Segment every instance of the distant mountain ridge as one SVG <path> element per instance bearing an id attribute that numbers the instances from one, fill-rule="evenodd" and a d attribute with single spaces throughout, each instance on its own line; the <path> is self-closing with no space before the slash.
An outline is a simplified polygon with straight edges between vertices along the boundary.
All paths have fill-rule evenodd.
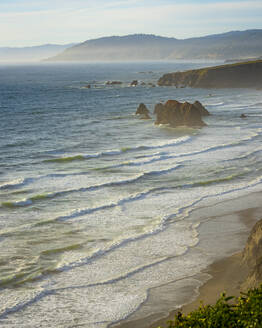
<path id="1" fill-rule="evenodd" d="M 97 39 L 88 40 L 69 48 L 57 55 L 48 59 L 48 61 L 119 61 L 142 60 L 163 60 L 186 59 L 200 59 L 223 60 L 234 58 L 240 58 L 259 57 L 262 53 L 262 29 L 255 29 L 257 30 L 233 31 L 221 34 L 210 35 L 202 37 L 192 38 L 180 40 L 180 39 L 158 36 L 150 34 L 136 34 L 124 36 L 118 36 L 104 37 Z"/>
<path id="2" fill-rule="evenodd" d="M 48 57 L 54 56 L 68 48 L 73 46 L 76 45 L 72 43 L 70 44 L 63 45 L 51 44 L 46 44 L 38 46 L 24 47 L 0 47 L 0 62 L 29 62 L 40 61 Z"/>
<path id="3" fill-rule="evenodd" d="M 171 53 L 174 48 L 174 44 L 177 40 L 174 38 L 168 38 L 154 35 L 134 34 L 135 35 L 105 37 L 97 39 L 88 40 L 64 51 L 63 53 L 49 59 L 53 61 L 94 61 L 106 61 L 129 60 L 136 60 L 161 59 L 165 58 L 167 53 Z"/>

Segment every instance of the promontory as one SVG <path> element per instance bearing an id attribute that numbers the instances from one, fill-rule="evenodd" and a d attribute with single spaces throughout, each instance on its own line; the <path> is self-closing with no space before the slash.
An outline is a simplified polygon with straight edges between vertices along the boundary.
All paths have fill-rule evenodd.
<path id="1" fill-rule="evenodd" d="M 200 88 L 262 88 L 262 60 L 257 60 L 255 61 L 251 61 L 232 64 L 209 67 L 205 68 L 165 74 L 158 80 L 158 86 L 165 86 L 187 87 Z"/>

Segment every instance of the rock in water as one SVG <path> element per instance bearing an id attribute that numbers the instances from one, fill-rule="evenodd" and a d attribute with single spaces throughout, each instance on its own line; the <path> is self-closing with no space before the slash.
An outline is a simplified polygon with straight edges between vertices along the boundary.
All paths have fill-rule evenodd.
<path id="1" fill-rule="evenodd" d="M 161 111 L 165 109 L 163 109 L 164 107 L 163 103 L 159 103 L 155 105 L 154 110 L 154 114 L 156 114 Z"/>
<path id="2" fill-rule="evenodd" d="M 108 81 L 107 80 L 106 85 L 120 85 L 123 83 L 120 81 Z"/>
<path id="3" fill-rule="evenodd" d="M 211 114 L 207 111 L 207 110 L 199 101 L 195 101 L 193 105 L 197 107 L 199 109 L 202 116 L 207 116 Z"/>
<path id="4" fill-rule="evenodd" d="M 157 115 L 155 124 L 168 124 L 173 127 L 182 126 L 199 127 L 207 125 L 201 119 L 203 114 L 201 109 L 197 106 L 195 104 L 191 104 L 187 102 L 181 103 L 175 100 L 168 100 L 164 105 L 160 103 L 155 106 L 154 113 Z"/>
<path id="5" fill-rule="evenodd" d="M 136 115 L 143 114 L 149 114 L 149 110 L 148 109 L 144 103 L 140 103 L 136 111 Z"/>
<path id="6" fill-rule="evenodd" d="M 130 85 L 131 86 L 137 86 L 138 85 L 138 81 L 137 80 L 133 80 Z"/>
<path id="7" fill-rule="evenodd" d="M 150 82 L 149 84 L 148 82 L 148 86 L 155 87 L 157 86 L 155 84 Z"/>
<path id="8" fill-rule="evenodd" d="M 136 111 L 136 115 L 140 115 L 141 117 L 139 118 L 145 119 L 149 119 L 151 118 L 149 114 L 150 113 L 148 109 L 145 104 L 141 103 L 140 104 L 137 109 Z"/>

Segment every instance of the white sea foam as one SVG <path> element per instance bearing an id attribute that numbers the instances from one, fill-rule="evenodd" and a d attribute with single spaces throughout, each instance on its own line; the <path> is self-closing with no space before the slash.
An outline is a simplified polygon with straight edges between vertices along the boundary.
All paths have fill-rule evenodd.
<path id="1" fill-rule="evenodd" d="M 28 181 L 25 179 L 17 179 L 10 181 L 0 184 L 0 189 L 4 189 L 17 187 L 20 186 L 18 187 L 25 185 L 25 183 Z"/>
<path id="2" fill-rule="evenodd" d="M 1 158 L 1 181 L 0 189 L 1 205 L 1 260 L 0 279 L 6 278 L 0 310 L 0 324 L 4 327 L 49 327 L 86 326 L 92 328 L 104 328 L 129 316 L 137 310 L 138 315 L 151 315 L 150 306 L 141 306 L 149 300 L 152 306 L 151 291 L 165 285 L 168 291 L 170 282 L 176 286 L 173 292 L 164 293 L 170 298 L 171 308 L 181 305 L 179 296 L 191 280 L 193 286 L 202 285 L 195 276 L 219 255 L 227 255 L 241 247 L 239 236 L 244 227 L 234 215 L 228 216 L 223 206 L 223 217 L 215 218 L 213 208 L 214 204 L 262 190 L 261 162 L 260 158 L 262 130 L 261 122 L 251 115 L 260 116 L 261 93 L 247 90 L 214 90 L 213 98 L 208 98 L 209 90 L 159 88 L 153 92 L 139 88 L 113 88 L 93 89 L 86 93 L 76 88 L 67 89 L 61 98 L 62 88 L 50 86 L 52 97 L 59 91 L 57 98 L 49 98 L 49 94 L 37 86 L 49 83 L 44 74 L 38 74 L 36 80 L 43 79 L 44 84 L 36 82 L 28 92 L 28 106 L 24 107 L 13 92 L 13 101 L 20 105 L 13 108 L 12 124 L 8 121 L 11 115 L 4 115 L 2 136 L 11 140 L 14 130 L 8 128 L 18 119 L 28 113 L 34 122 L 30 122 L 30 130 L 25 121 L 18 122 L 21 139 L 21 147 L 16 153 L 4 148 Z M 210 106 L 213 115 L 207 118 L 207 126 L 201 130 L 159 128 L 148 122 L 139 121 L 132 115 L 142 97 L 146 105 L 151 109 L 154 103 L 173 98 L 194 101 L 195 97 Z M 119 72 L 114 64 L 114 76 L 105 77 L 111 70 L 104 70 L 107 65 L 94 66 L 95 71 L 100 70 L 101 77 L 93 76 L 91 66 L 85 67 L 90 81 L 112 79 L 126 71 L 126 63 Z M 38 103 L 52 102 L 54 109 L 40 111 L 41 118 L 31 114 L 30 108 L 34 107 L 36 91 Z M 240 121 L 239 117 L 244 111 L 251 118 Z M 70 66 L 63 69 L 66 74 L 76 69 Z M 156 303 L 152 309 L 155 314 L 160 311 Z M 73 76 L 79 86 L 82 78 Z M 54 103 L 52 99 L 61 99 L 59 105 Z M 196 208 L 203 214 L 194 216 Z M 21 288 L 13 288 L 14 283 L 19 283 Z M 22 142 L 25 135 L 30 144 Z M 66 79 L 59 75 L 59 83 Z M 30 104 L 30 91 L 34 93 Z M 188 300 L 193 296 L 188 292 Z M 36 134 L 40 137 L 34 142 Z"/>

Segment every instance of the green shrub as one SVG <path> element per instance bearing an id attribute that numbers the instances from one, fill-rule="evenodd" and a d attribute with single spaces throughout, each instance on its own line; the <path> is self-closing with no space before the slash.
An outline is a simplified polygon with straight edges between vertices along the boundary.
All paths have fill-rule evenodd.
<path id="1" fill-rule="evenodd" d="M 214 306 L 210 305 L 204 306 L 203 304 L 196 310 L 187 315 L 183 315 L 180 311 L 175 317 L 174 321 L 168 321 L 168 328 L 262 328 L 262 284 L 259 288 L 251 289 L 246 293 L 241 293 L 241 297 L 235 298 L 235 302 L 231 302 L 234 297 L 226 297 L 225 293 L 221 294 L 221 296 Z"/>

